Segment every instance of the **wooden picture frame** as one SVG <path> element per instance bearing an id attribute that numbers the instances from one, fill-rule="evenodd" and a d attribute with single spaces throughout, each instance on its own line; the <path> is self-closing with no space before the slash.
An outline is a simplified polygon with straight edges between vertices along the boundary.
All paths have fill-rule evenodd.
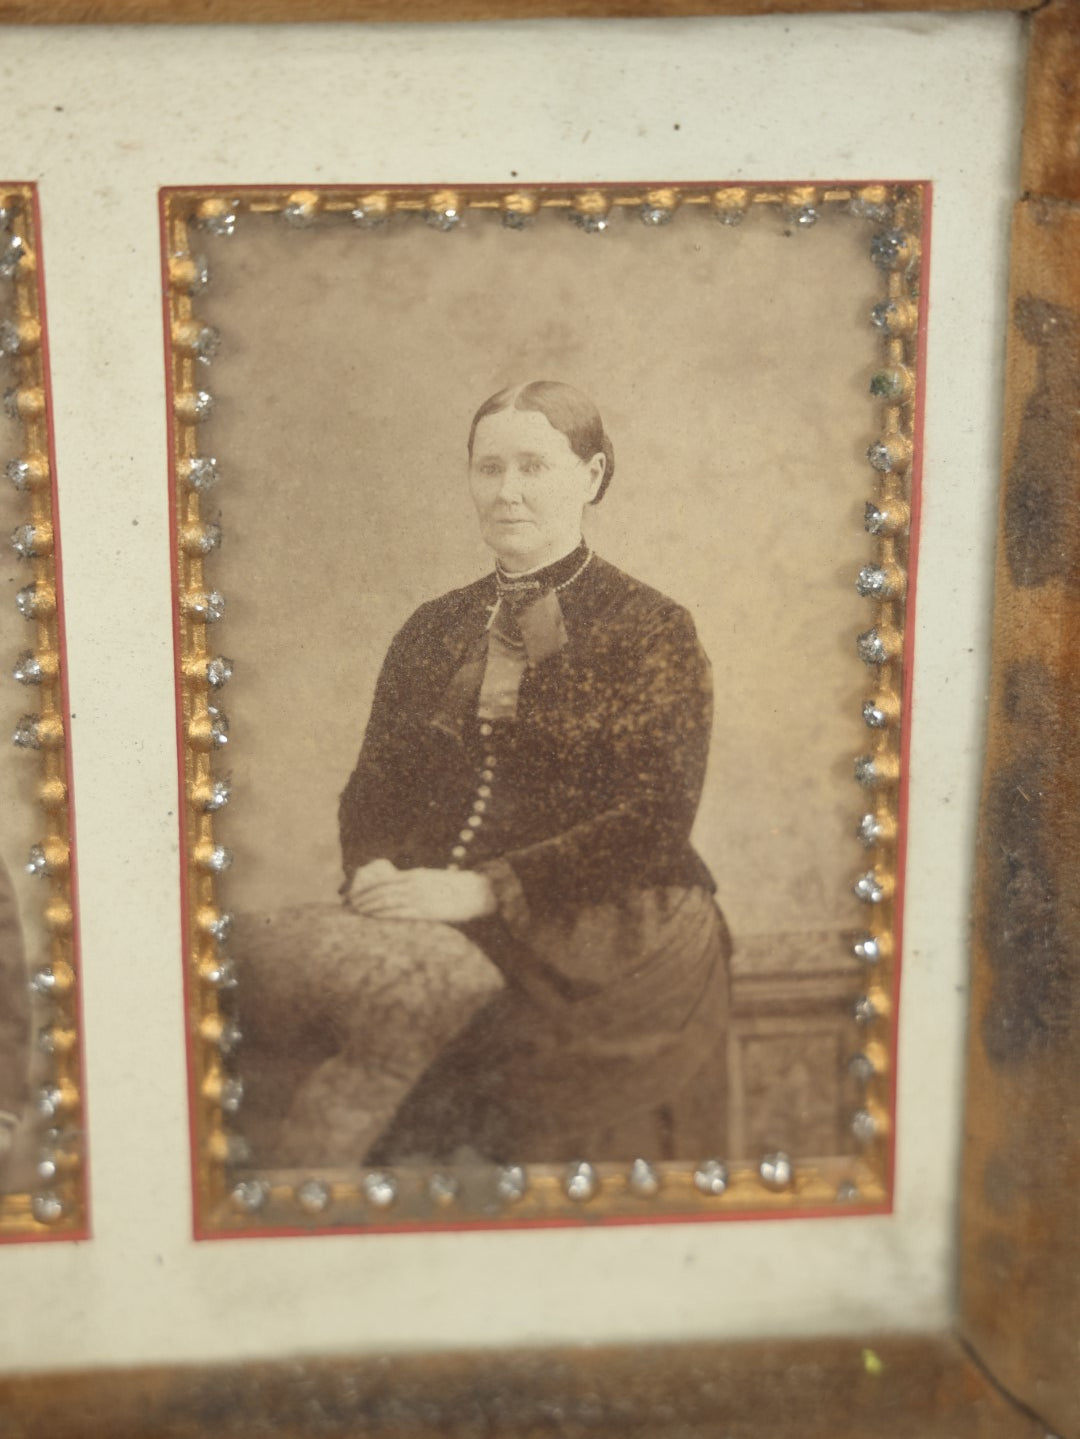
<path id="1" fill-rule="evenodd" d="M 545 5 L 549 14 L 710 13 L 988 9 L 1025 12 L 1030 41 L 1022 175 L 1014 220 L 1011 301 L 1005 409 L 1004 488 L 994 628 L 994 673 L 978 871 L 958 1306 L 952 1332 L 905 1339 L 874 1338 L 599 1351 L 320 1361 L 16 1378 L 0 1380 L 0 1402 L 20 1435 L 142 1434 L 468 1433 L 717 1433 L 739 1436 L 1002 1436 L 1076 1436 L 1080 1430 L 1075 1354 L 1080 1331 L 1080 1160 L 1077 1155 L 1080 921 L 1075 898 L 1078 844 L 1075 787 L 1080 671 L 1074 650 L 1080 544 L 1076 521 L 1075 475 L 1080 467 L 1075 346 L 1057 342 L 1080 310 L 1080 158 L 1071 139 L 1080 129 L 1080 9 L 1073 3 L 841 3 L 830 1 L 614 5 Z M 210 7 L 147 3 L 16 5 L 8 1 L 0 15 L 11 20 L 312 19 L 308 6 L 224 0 Z M 541 13 L 506 0 L 501 4 L 412 4 L 410 18 L 448 20 Z M 387 6 L 361 1 L 318 8 L 321 18 L 383 19 Z M 1027 541 L 1034 518 L 1045 541 L 1033 554 Z"/>

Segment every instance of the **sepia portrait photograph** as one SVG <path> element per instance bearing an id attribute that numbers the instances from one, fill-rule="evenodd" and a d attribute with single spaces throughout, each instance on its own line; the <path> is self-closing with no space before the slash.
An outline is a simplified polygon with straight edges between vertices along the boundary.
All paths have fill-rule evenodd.
<path id="1" fill-rule="evenodd" d="M 172 426 L 191 1101 L 200 1233 L 619 1220 L 883 1210 L 890 1201 L 906 707 L 905 596 L 911 584 L 922 317 L 918 279 L 928 186 L 602 186 L 587 190 L 165 191 L 162 200 Z"/>

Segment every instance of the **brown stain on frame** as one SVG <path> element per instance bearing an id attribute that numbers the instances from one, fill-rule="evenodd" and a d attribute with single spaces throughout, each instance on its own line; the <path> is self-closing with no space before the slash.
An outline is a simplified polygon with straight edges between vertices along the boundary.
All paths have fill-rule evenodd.
<path id="1" fill-rule="evenodd" d="M 1013 332 L 1035 350 L 1037 372 L 1019 423 L 1015 452 L 1005 480 L 1002 540 L 1012 582 L 1021 587 L 1040 586 L 1057 579 L 1069 584 L 1080 584 L 1080 571 L 1075 564 L 1080 548 L 1076 531 L 1080 523 L 1073 469 L 1076 425 L 1072 400 L 1080 389 L 1080 317 L 1071 308 L 1031 293 L 1020 294 L 1013 307 Z"/>
<path id="2" fill-rule="evenodd" d="M 841 1439 L 844 1435 L 893 1439 L 1045 1439 L 1042 1426 L 1013 1408 L 953 1339 L 878 1337 L 856 1340 L 786 1341 L 724 1346 L 708 1344 L 320 1360 L 0 1379 L 0 1418 L 14 1416 L 8 1439 L 81 1439 L 85 1436 L 226 1439 L 344 1439 L 361 1434 L 384 1439 L 434 1439 L 438 1436 L 585 1439 L 713 1439 Z"/>
<path id="3" fill-rule="evenodd" d="M 651 18 L 723 15 L 762 16 L 771 14 L 1028 11 L 1038 8 L 1038 0 L 404 0 L 265 0 L 0 0 L 0 23 L 34 24 L 207 23 L 449 22 L 552 18 Z"/>
<path id="4" fill-rule="evenodd" d="M 1015 209 L 1006 385 L 1003 488 L 993 638 L 994 665 L 982 814 L 977 851 L 972 1033 L 969 1046 L 960 1282 L 961 1333 L 998 1381 L 1062 1435 L 1080 1434 L 1080 1388 L 1075 1367 L 1080 1335 L 1080 1151 L 1080 824 L 1080 492 L 1080 364 L 1076 355 L 1080 286 L 1080 7 L 1073 0 L 1052 0 L 1032 18 L 1023 166 L 1024 196 Z"/>

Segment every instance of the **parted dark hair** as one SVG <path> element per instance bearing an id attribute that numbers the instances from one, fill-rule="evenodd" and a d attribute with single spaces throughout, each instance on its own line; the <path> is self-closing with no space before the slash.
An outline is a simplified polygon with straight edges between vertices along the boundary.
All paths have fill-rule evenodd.
<path id="1" fill-rule="evenodd" d="M 604 476 L 592 504 L 600 503 L 615 473 L 613 448 L 595 404 L 581 391 L 563 382 L 548 380 L 537 380 L 518 386 L 508 387 L 489 397 L 479 408 L 473 418 L 468 437 L 468 453 L 471 460 L 477 427 L 484 418 L 511 408 L 541 413 L 553 427 L 566 435 L 573 453 L 583 460 L 590 460 L 596 453 L 602 453 L 606 460 Z"/>

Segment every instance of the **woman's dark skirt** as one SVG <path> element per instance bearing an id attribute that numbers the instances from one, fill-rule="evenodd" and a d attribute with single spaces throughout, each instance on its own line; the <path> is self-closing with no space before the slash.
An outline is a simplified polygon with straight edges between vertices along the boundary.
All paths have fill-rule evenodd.
<path id="1" fill-rule="evenodd" d="M 722 917 L 706 889 L 667 887 L 633 892 L 620 902 L 590 906 L 562 924 L 538 925 L 525 944 L 503 936 L 492 945 L 492 955 L 508 982 L 426 1069 L 364 1158 L 368 1165 L 391 1165 L 410 1161 L 559 1163 L 584 1158 L 609 1161 L 699 1159 L 725 1151 L 730 940 Z"/>

